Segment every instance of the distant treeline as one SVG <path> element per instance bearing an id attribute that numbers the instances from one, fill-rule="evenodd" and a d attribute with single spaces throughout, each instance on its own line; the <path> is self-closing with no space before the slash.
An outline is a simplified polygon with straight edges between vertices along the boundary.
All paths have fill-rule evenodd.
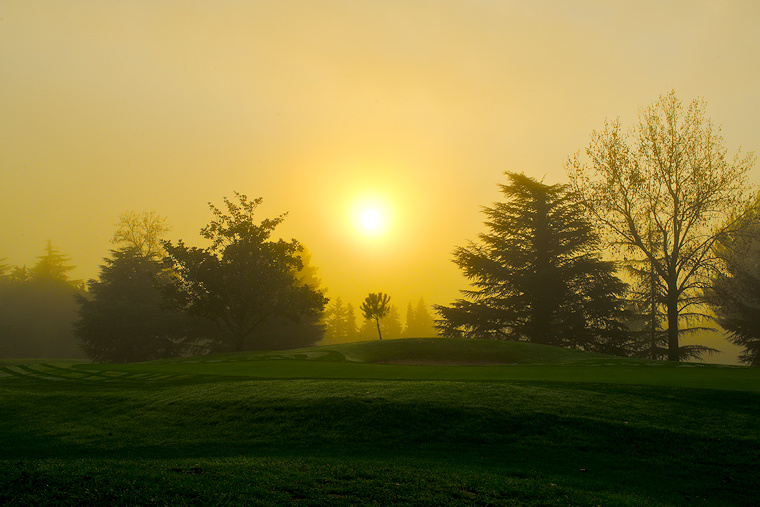
<path id="1" fill-rule="evenodd" d="M 362 305 L 363 324 L 359 325 L 354 307 L 337 297 L 330 304 L 302 245 L 296 240 L 270 239 L 285 215 L 259 221 L 254 216 L 260 201 L 237 193 L 220 208 L 210 204 L 212 219 L 199 233 L 208 247 L 200 248 L 164 240 L 169 225 L 155 213 L 123 214 L 112 242 L 117 246 L 100 267 L 100 278 L 83 283 L 67 279 L 72 266 L 50 245 L 31 269 L 0 265 L 0 356 L 80 356 L 82 352 L 95 361 L 139 361 L 190 354 L 304 347 L 323 341 L 332 343 L 377 338 L 441 336 L 527 341 L 612 354 L 678 361 L 698 358 L 717 351 L 704 345 L 683 345 L 682 336 L 709 331 L 712 320 L 728 332 L 728 339 L 744 349 L 739 360 L 760 367 L 760 193 L 746 182 L 754 155 L 727 157 L 719 130 L 706 118 L 704 102 L 694 101 L 685 108 L 672 91 L 641 112 L 637 126 L 625 133 L 617 121 L 606 123 L 603 132 L 594 132 L 584 160 L 578 154 L 565 165 L 571 184 L 548 184 L 511 171 L 506 184 L 500 185 L 504 200 L 484 208 L 486 233 L 454 252 L 454 260 L 471 284 L 451 305 L 434 305 L 438 318 L 435 322 L 423 300 L 407 309 L 406 326 L 402 326 L 398 308 L 382 293 L 382 306 L 370 311 Z"/>
<path id="2" fill-rule="evenodd" d="M 0 264 L 0 357 L 42 358 L 47 357 L 85 358 L 106 362 L 133 362 L 187 355 L 259 349 L 273 350 L 375 338 L 374 323 L 357 324 L 351 305 L 345 306 L 339 297 L 329 306 L 307 251 L 296 241 L 270 240 L 271 233 L 284 217 L 254 222 L 253 215 L 261 199 L 252 201 L 238 193 L 236 201 L 225 199 L 224 211 L 211 205 L 213 220 L 201 230 L 201 236 L 213 244 L 207 248 L 189 247 L 181 240 L 175 244 L 164 239 L 170 228 L 165 219 L 152 212 L 122 214 L 111 242 L 116 245 L 100 267 L 99 277 L 86 282 L 69 279 L 68 274 L 75 266 L 50 244 L 31 269 Z M 380 324 L 389 338 L 436 335 L 432 315 L 421 298 L 416 307 L 409 305 L 406 326 L 402 326 L 396 306 Z"/>
<path id="3" fill-rule="evenodd" d="M 84 282 L 69 279 L 68 274 L 74 267 L 68 264 L 69 260 L 49 243 L 33 267 L 13 267 L 0 263 L 0 357 L 34 358 L 39 357 L 79 358 L 85 357 L 74 334 L 72 324 L 76 320 L 78 307 L 75 297 L 85 293 Z"/>

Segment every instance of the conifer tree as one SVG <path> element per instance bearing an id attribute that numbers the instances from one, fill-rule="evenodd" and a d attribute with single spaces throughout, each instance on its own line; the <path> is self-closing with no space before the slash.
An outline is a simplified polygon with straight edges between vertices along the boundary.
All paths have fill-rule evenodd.
<path id="1" fill-rule="evenodd" d="M 462 292 L 465 297 L 456 301 L 450 306 L 435 306 L 441 318 L 437 323 L 444 336 L 520 340 L 621 354 L 625 353 L 625 328 L 620 322 L 624 306 L 622 298 L 627 286 L 614 274 L 614 263 L 599 259 L 599 241 L 582 208 L 565 185 L 547 185 L 521 174 L 506 172 L 509 182 L 499 186 L 506 200 L 484 208 L 488 232 L 480 234 L 479 242 L 455 249 L 455 261 L 474 287 Z"/>

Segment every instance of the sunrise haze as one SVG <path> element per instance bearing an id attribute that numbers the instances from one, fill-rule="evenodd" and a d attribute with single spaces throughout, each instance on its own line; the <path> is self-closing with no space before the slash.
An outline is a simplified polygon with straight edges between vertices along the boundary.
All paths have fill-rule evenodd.
<path id="1" fill-rule="evenodd" d="M 5 1 L 0 4 L 0 207 L 0 258 L 13 265 L 33 265 L 49 240 L 76 265 L 73 278 L 93 278 L 108 251 L 120 212 L 155 210 L 174 228 L 168 238 L 202 246 L 199 229 L 211 219 L 207 203 L 220 204 L 235 191 L 263 199 L 259 219 L 289 213 L 278 233 L 306 245 L 329 297 L 356 305 L 370 292 L 386 292 L 400 309 L 423 296 L 428 303 L 449 304 L 467 284 L 451 260 L 452 250 L 483 232 L 481 207 L 498 200 L 504 171 L 519 171 L 548 183 L 567 182 L 564 161 L 588 145 L 591 132 L 618 115 L 629 126 L 639 110 L 673 88 L 683 102 L 704 97 L 710 118 L 722 128 L 729 154 L 760 149 L 760 4 L 739 1 L 599 2 L 425 1 L 130 1 Z M 754 167 L 749 180 L 760 183 L 760 171 Z"/>

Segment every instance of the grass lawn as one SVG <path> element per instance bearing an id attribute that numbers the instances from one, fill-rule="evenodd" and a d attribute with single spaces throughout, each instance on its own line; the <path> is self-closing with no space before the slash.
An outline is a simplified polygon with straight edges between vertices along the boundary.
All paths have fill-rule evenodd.
<path id="1" fill-rule="evenodd" d="M 126 365 L 97 365 L 0 363 L 0 505 L 90 505 L 94 504 L 189 505 L 756 505 L 760 494 L 760 369 L 734 367 L 669 365 L 657 362 L 627 360 L 526 344 L 438 340 L 372 342 L 274 353 L 246 353 Z"/>

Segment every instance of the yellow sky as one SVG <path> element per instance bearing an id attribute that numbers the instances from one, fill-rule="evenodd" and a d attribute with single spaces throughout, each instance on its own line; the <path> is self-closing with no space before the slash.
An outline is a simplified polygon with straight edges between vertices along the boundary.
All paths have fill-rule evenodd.
<path id="1" fill-rule="evenodd" d="M 49 239 L 77 265 L 76 277 L 95 277 L 120 212 L 155 210 L 175 227 L 171 238 L 200 243 L 198 231 L 210 218 L 206 203 L 239 192 L 264 199 L 261 218 L 289 211 L 281 233 L 307 245 L 330 296 L 357 304 L 368 292 L 386 291 L 401 308 L 423 296 L 430 303 L 450 303 L 466 285 L 450 258 L 452 249 L 482 232 L 481 206 L 496 201 L 503 171 L 521 171 L 549 182 L 566 181 L 562 162 L 588 144 L 590 132 L 616 115 L 629 125 L 637 110 L 673 88 L 682 100 L 705 97 L 711 119 L 722 126 L 729 149 L 760 150 L 760 4 L 747 1 L 559 2 L 474 0 L 214 1 L 2 0 L 0 8 L 0 255 L 12 264 L 32 264 Z M 384 201 L 393 217 L 386 234 L 368 237 L 355 230 L 352 211 L 363 197 Z M 760 183 L 757 167 L 751 178 Z"/>

